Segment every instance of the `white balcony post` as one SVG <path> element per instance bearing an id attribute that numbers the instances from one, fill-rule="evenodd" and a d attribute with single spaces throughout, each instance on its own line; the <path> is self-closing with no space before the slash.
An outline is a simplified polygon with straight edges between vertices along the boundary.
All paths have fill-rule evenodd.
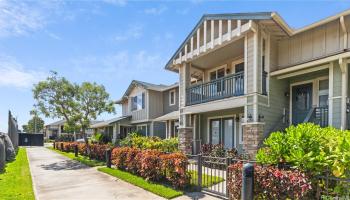
<path id="1" fill-rule="evenodd" d="M 197 55 L 199 55 L 200 51 L 200 27 L 197 31 L 197 46 L 198 52 L 197 50 Z"/>
<path id="2" fill-rule="evenodd" d="M 237 20 L 237 28 L 238 32 L 237 30 L 237 36 L 240 36 L 241 34 L 241 20 Z"/>
<path id="3" fill-rule="evenodd" d="M 204 53 L 206 51 L 207 47 L 207 20 L 205 20 L 204 23 L 204 31 L 203 29 L 204 33 L 203 31 L 204 35 L 204 39 L 203 37 L 204 45 Z"/>
<path id="4" fill-rule="evenodd" d="M 222 43 L 222 20 L 219 20 L 219 45 L 223 44 Z"/>
<path id="5" fill-rule="evenodd" d="M 211 48 L 214 48 L 214 20 L 211 20 Z"/>
<path id="6" fill-rule="evenodd" d="M 228 30 L 228 41 L 230 41 L 232 36 L 230 35 L 232 35 L 231 24 L 231 20 L 228 20 L 227 22 L 228 26 L 227 24 Z"/>

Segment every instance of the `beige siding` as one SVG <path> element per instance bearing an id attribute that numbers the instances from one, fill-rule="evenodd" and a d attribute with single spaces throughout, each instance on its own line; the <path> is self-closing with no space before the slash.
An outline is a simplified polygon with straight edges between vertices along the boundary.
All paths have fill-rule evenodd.
<path id="1" fill-rule="evenodd" d="M 271 72 L 277 70 L 278 68 L 278 55 L 277 42 L 276 38 L 272 37 L 270 39 L 270 53 L 269 51 L 270 57 L 270 67 L 269 71 Z"/>
<path id="2" fill-rule="evenodd" d="M 337 20 L 296 35 L 290 38 L 282 40 L 278 42 L 278 64 L 280 69 L 296 64 L 336 53 L 342 50 L 343 46 L 343 40 L 342 33 L 339 20 Z"/>
<path id="3" fill-rule="evenodd" d="M 247 73 L 247 91 L 248 93 L 252 93 L 254 89 L 254 33 L 248 33 L 247 36 Z"/>
<path id="4" fill-rule="evenodd" d="M 149 108 L 148 106 L 149 111 L 149 115 L 148 117 L 149 119 L 153 119 L 163 115 L 163 97 L 162 92 L 155 91 L 151 90 L 149 90 L 148 92 Z"/>
<path id="5" fill-rule="evenodd" d="M 125 116 L 130 115 L 129 102 L 130 101 L 127 101 L 123 103 L 122 106 L 122 115 Z"/>

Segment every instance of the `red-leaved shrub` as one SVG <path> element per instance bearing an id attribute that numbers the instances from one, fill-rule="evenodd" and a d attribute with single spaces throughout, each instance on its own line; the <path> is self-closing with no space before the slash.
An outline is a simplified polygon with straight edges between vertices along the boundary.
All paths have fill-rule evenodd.
<path id="1" fill-rule="evenodd" d="M 112 151 L 111 159 L 113 164 L 119 169 L 125 170 L 127 166 L 126 160 L 127 156 L 128 153 L 131 148 L 127 147 L 122 147 L 120 148 L 114 148 Z"/>
<path id="2" fill-rule="evenodd" d="M 162 165 L 160 156 L 162 153 L 157 150 L 147 150 L 143 151 L 143 156 L 141 160 L 141 168 L 139 171 L 142 177 L 143 177 L 147 180 L 149 180 L 156 181 L 161 179 L 162 175 L 161 167 Z"/>
<path id="3" fill-rule="evenodd" d="M 298 170 L 294 169 L 287 170 L 285 169 L 279 169 L 274 166 L 268 166 L 254 165 L 254 190 L 255 196 L 259 197 L 263 199 L 300 199 L 306 196 L 309 191 L 311 191 L 311 183 L 306 175 L 302 172 Z M 243 162 L 238 162 L 229 166 L 228 189 L 230 199 L 241 199 L 242 176 Z"/>
<path id="4" fill-rule="evenodd" d="M 184 154 L 180 153 L 173 153 L 171 154 L 166 154 L 161 156 L 162 164 L 162 168 L 166 176 L 166 179 L 170 181 L 174 187 L 178 188 L 182 188 L 189 184 L 190 177 L 186 170 L 188 164 L 188 160 L 186 156 Z"/>

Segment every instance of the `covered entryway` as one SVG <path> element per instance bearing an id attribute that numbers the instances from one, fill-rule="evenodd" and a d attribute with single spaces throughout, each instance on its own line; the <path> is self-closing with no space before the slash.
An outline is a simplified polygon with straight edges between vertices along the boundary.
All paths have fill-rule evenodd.
<path id="1" fill-rule="evenodd" d="M 312 94 L 312 83 L 308 83 L 308 84 L 297 85 L 292 87 L 292 124 L 295 125 L 300 124 L 298 123 L 303 123 L 309 112 L 312 108 L 313 103 L 312 102 L 313 95 Z"/>

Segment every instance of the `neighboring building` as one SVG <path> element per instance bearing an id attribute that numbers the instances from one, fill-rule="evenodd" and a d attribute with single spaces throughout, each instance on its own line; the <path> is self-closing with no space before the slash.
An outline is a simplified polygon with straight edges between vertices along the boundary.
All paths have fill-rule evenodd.
<path id="1" fill-rule="evenodd" d="M 44 131 L 44 137 L 50 139 L 55 139 L 61 136 L 62 135 L 66 135 L 70 133 L 65 133 L 64 129 L 64 125 L 66 121 L 67 120 L 58 120 L 60 121 L 56 121 L 45 126 Z M 91 127 L 87 129 L 86 132 L 87 137 L 91 137 L 94 132 L 94 129 Z M 76 133 L 76 139 L 82 138 L 82 136 L 80 133 Z M 91 122 L 91 126 L 92 126 L 97 123 L 99 123 L 102 121 L 93 121 Z"/>
<path id="2" fill-rule="evenodd" d="M 128 133 L 136 131 L 146 136 L 156 136 L 163 138 L 176 137 L 178 133 L 178 116 L 179 118 L 178 103 L 179 98 L 178 91 L 178 83 L 168 86 L 169 85 L 159 85 L 133 80 L 120 100 L 115 103 L 121 105 L 122 109 L 122 115 L 123 116 L 93 125 L 92 128 L 95 128 L 95 132 L 99 132 L 107 134 L 113 135 L 113 141 L 124 138 Z"/>
<path id="3" fill-rule="evenodd" d="M 330 125 L 342 129 L 349 128 L 348 116 L 349 98 L 349 88 L 350 28 L 350 9 L 339 14 L 325 19 L 300 29 L 291 29 L 276 12 L 225 14 L 211 14 L 203 16 L 166 65 L 165 69 L 179 73 L 180 148 L 186 152 L 197 151 L 201 143 L 223 144 L 228 148 L 235 147 L 241 152 L 255 154 L 263 139 L 273 131 L 280 130 L 290 125 L 305 122 L 313 122 L 322 126 Z"/>

